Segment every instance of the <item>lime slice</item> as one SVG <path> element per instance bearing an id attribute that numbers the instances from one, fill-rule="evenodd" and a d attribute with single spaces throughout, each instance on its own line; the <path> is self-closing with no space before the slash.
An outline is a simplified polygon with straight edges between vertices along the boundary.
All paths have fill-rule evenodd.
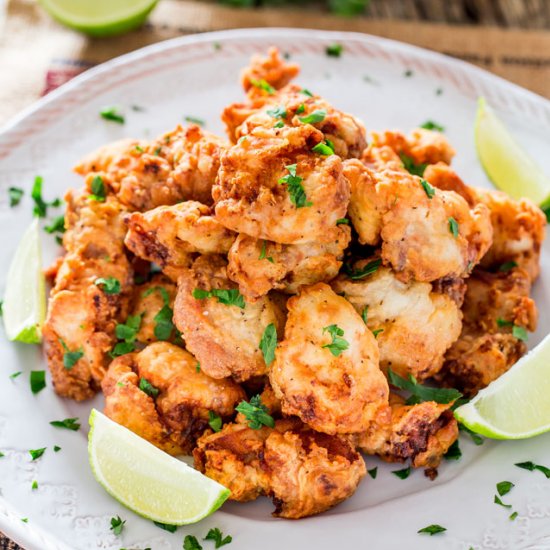
<path id="1" fill-rule="evenodd" d="M 45 318 L 46 306 L 45 279 L 42 269 L 41 247 L 38 220 L 34 219 L 23 235 L 15 253 L 8 271 L 3 307 L 3 315 L 6 334 L 9 339 L 25 343 L 36 344 L 42 341 L 41 328 Z"/>
<path id="2" fill-rule="evenodd" d="M 508 131 L 502 122 L 486 103 L 485 98 L 479 98 L 475 124 L 475 138 L 477 152 L 484 170 L 495 186 L 516 199 L 527 197 L 546 210 L 550 209 L 550 178 L 544 174 L 531 157 L 525 152 Z"/>
<path id="3" fill-rule="evenodd" d="M 550 334 L 539 345 L 515 364 L 511 369 L 478 393 L 470 402 L 457 408 L 455 413 L 456 419 L 475 432 L 496 439 L 524 439 L 550 431 L 550 365 Z"/>
<path id="4" fill-rule="evenodd" d="M 56 19 L 67 26 L 96 37 L 109 36 L 123 33 L 138 27 L 144 23 L 148 15 L 155 6 L 158 0 L 40 0 L 45 9 Z"/>
<path id="5" fill-rule="evenodd" d="M 97 481 L 119 502 L 138 514 L 154 521 L 175 525 L 195 523 L 217 510 L 230 495 L 229 490 L 173 457 L 167 454 L 124 427 L 114 422 L 93 408 L 89 420 L 91 428 L 89 435 L 89 459 L 92 470 Z"/>

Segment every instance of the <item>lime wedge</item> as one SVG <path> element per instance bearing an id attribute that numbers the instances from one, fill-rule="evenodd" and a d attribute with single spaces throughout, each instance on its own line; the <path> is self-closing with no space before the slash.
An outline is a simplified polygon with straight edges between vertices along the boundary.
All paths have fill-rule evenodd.
<path id="1" fill-rule="evenodd" d="M 468 403 L 457 408 L 455 414 L 456 419 L 475 432 L 496 439 L 524 439 L 550 431 L 550 353 L 550 334 L 540 344 L 520 360 L 508 371 L 480 392 Z"/>
<path id="2" fill-rule="evenodd" d="M 526 197 L 532 200 L 546 211 L 550 209 L 550 178 L 546 176 L 534 161 L 513 138 L 503 123 L 486 103 L 485 98 L 479 98 L 475 124 L 475 138 L 477 152 L 484 170 L 495 186 L 516 199 Z"/>
<path id="3" fill-rule="evenodd" d="M 124 427 L 114 422 L 93 408 L 89 420 L 91 428 L 89 435 L 89 459 L 94 476 L 107 492 L 122 504 L 138 514 L 154 521 L 175 525 L 195 523 L 217 510 L 230 495 L 229 490 L 173 457 L 167 454 Z"/>
<path id="4" fill-rule="evenodd" d="M 57 20 L 67 26 L 96 37 L 110 36 L 123 33 L 138 27 L 143 24 L 151 10 L 155 7 L 158 0 L 39 0 L 45 9 Z"/>
<path id="5" fill-rule="evenodd" d="M 36 344 L 42 341 L 41 328 L 45 318 L 46 306 L 45 279 L 42 269 L 41 247 L 38 220 L 34 219 L 23 235 L 15 253 L 8 271 L 3 307 L 3 315 L 6 334 L 9 340 L 32 344 Z"/>

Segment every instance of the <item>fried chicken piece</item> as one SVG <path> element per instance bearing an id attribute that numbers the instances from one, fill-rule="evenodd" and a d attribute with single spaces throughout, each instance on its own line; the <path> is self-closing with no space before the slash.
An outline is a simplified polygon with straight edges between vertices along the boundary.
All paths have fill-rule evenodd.
<path id="1" fill-rule="evenodd" d="M 288 415 L 296 415 L 315 430 L 330 434 L 362 432 L 366 430 L 388 399 L 388 384 L 378 365 L 379 353 L 376 340 L 348 301 L 334 293 L 330 287 L 322 282 L 313 286 L 302 288 L 300 294 L 289 299 L 287 304 L 289 312 L 285 329 L 284 339 L 277 347 L 274 362 L 269 373 L 270 381 L 277 398 L 281 399 L 283 412 Z"/>
<path id="2" fill-rule="evenodd" d="M 477 268 L 467 282 L 467 290 L 463 306 L 464 324 L 460 337 L 447 352 L 444 366 L 436 378 L 445 385 L 455 387 L 468 396 L 472 396 L 508 370 L 526 351 L 526 345 L 513 334 L 514 327 L 521 327 L 530 331 L 535 331 L 537 322 L 537 312 L 535 303 L 529 296 L 531 285 L 530 275 L 525 269 L 516 268 L 506 272 L 489 273 Z"/>
<path id="3" fill-rule="evenodd" d="M 401 172 L 373 172 L 356 160 L 347 160 L 343 171 L 351 186 L 351 197 L 349 214 L 362 244 L 377 245 L 382 244 L 381 255 L 385 265 L 390 265 L 402 281 L 413 280 L 429 282 L 442 278 L 459 278 L 467 276 L 487 251 L 492 241 L 492 230 L 489 211 L 485 205 L 479 204 L 470 210 L 467 202 L 455 192 L 438 190 L 430 197 L 423 187 L 421 178 Z"/>
<path id="4" fill-rule="evenodd" d="M 166 342 L 156 342 L 146 347 L 142 352 L 123 355 L 112 362 L 102 384 L 102 388 L 105 395 L 105 414 L 114 421 L 124 426 L 170 454 L 189 454 L 195 446 L 196 441 L 209 427 L 209 412 L 213 412 L 224 420 L 231 420 L 235 406 L 246 397 L 244 391 L 230 379 L 216 380 L 209 377 L 197 368 L 197 360 L 185 350 Z"/>
<path id="5" fill-rule="evenodd" d="M 442 368 L 445 352 L 460 335 L 462 314 L 459 306 L 449 295 L 435 292 L 430 283 L 414 281 L 403 282 L 399 280 L 391 269 L 386 267 L 379 267 L 373 274 L 354 280 L 344 275 L 339 276 L 331 285 L 335 292 L 344 296 L 353 306 L 360 315 L 364 313 L 369 330 L 377 332 L 377 340 L 380 352 L 380 366 L 385 372 L 389 368 L 406 379 L 410 373 L 420 381 L 432 376 Z M 372 265 L 379 258 L 373 257 L 357 262 L 353 267 L 353 273 L 361 273 L 368 264 Z"/>
<path id="6" fill-rule="evenodd" d="M 253 500 L 262 493 L 271 497 L 276 507 L 273 516 L 296 519 L 320 513 L 338 504 L 352 495 L 366 472 L 364 461 L 345 437 L 324 434 L 316 432 L 296 419 L 284 419 L 276 422 L 274 429 L 264 427 L 256 431 L 243 424 L 231 424 L 224 426 L 221 432 L 202 436 L 194 453 L 196 467 L 208 476 L 231 489 L 231 499 L 241 501 Z"/>
<path id="7" fill-rule="evenodd" d="M 257 128 L 271 129 L 278 124 L 295 128 L 310 124 L 322 133 L 321 141 L 329 143 L 337 155 L 343 158 L 359 158 L 367 145 L 365 129 L 363 123 L 354 117 L 335 108 L 327 101 L 318 95 L 306 94 L 303 89 L 295 85 L 290 85 L 272 95 L 264 96 L 261 101 L 256 100 L 251 104 L 234 104 L 227 107 L 222 114 L 222 120 L 225 122 L 228 134 L 233 143 L 250 134 Z"/>
<path id="8" fill-rule="evenodd" d="M 170 276 L 177 278 L 179 268 L 189 267 L 197 253 L 204 254 L 226 254 L 237 236 L 220 224 L 213 215 L 211 208 L 195 201 L 187 201 L 171 206 L 161 206 L 144 213 L 135 212 L 127 217 L 128 231 L 125 240 L 126 247 L 139 257 L 156 263 Z"/>
<path id="9" fill-rule="evenodd" d="M 339 235 L 335 241 L 330 243 L 308 243 L 296 245 L 286 245 L 252 238 L 242 234 L 235 241 L 228 254 L 228 276 L 237 283 L 242 294 L 249 299 L 253 300 L 266 294 L 273 289 L 278 289 L 291 294 L 298 292 L 301 287 L 319 282 L 327 282 L 336 277 L 341 266 L 344 253 L 351 239 L 351 232 L 349 226 L 339 226 Z"/>
<path id="10" fill-rule="evenodd" d="M 412 405 L 405 405 L 403 399 L 397 395 L 392 393 L 390 397 L 390 404 L 385 415 L 380 415 L 367 431 L 357 436 L 355 440 L 357 447 L 366 454 L 377 455 L 387 462 L 403 462 L 410 460 L 412 466 L 416 468 L 423 467 L 429 470 L 435 470 L 450 446 L 458 439 L 458 425 L 450 408 L 451 404 L 440 404 L 430 401 Z"/>
<path id="11" fill-rule="evenodd" d="M 87 192 L 79 193 L 69 191 L 66 195 L 67 209 L 65 217 L 66 232 L 64 236 L 64 245 L 67 251 L 57 271 L 55 282 L 50 294 L 47 317 L 43 329 L 43 334 L 48 362 L 56 393 L 79 401 L 90 398 L 98 391 L 109 361 L 108 353 L 116 340 L 114 333 L 116 324 L 126 317 L 133 281 L 132 270 L 124 252 L 123 242 L 125 227 L 122 218 L 125 211 L 113 197 L 103 202 L 90 199 Z M 97 280 L 114 278 L 120 283 L 120 293 L 108 293 L 104 284 Z M 73 365 L 68 352 L 78 356 Z"/>
<path id="12" fill-rule="evenodd" d="M 130 210 L 146 211 L 161 205 L 169 205 L 188 200 L 195 200 L 205 204 L 212 204 L 211 189 L 218 171 L 220 152 L 227 146 L 223 140 L 194 124 L 185 129 L 180 126 L 149 143 L 129 140 L 108 145 L 91 154 L 75 167 L 75 171 L 83 176 L 91 172 L 100 172 L 106 186 Z"/>
<path id="13" fill-rule="evenodd" d="M 270 323 L 278 329 L 280 325 L 280 314 L 270 298 L 265 296 L 252 303 L 243 300 L 234 283 L 227 278 L 227 264 L 224 258 L 212 255 L 199 257 L 194 263 L 192 268 L 182 270 L 178 282 L 178 290 L 174 310 L 174 322 L 181 332 L 187 347 L 199 360 L 203 371 L 214 378 L 223 378 L 231 376 L 238 381 L 244 381 L 252 377 L 266 375 L 267 369 L 259 344 L 265 330 Z M 202 293 L 224 290 L 226 296 L 195 297 L 197 288 Z"/>
<path id="14" fill-rule="evenodd" d="M 167 310 L 173 316 L 173 306 L 176 294 L 176 285 L 168 278 L 160 274 L 152 276 L 150 281 L 135 287 L 131 308 L 131 315 L 138 315 L 142 318 L 139 330 L 136 335 L 136 340 L 141 343 L 148 344 L 161 340 L 168 340 L 173 341 L 176 335 L 174 328 L 170 331 L 165 322 L 159 324 L 157 316 Z"/>
<path id="15" fill-rule="evenodd" d="M 345 216 L 349 200 L 349 183 L 343 175 L 341 159 L 335 155 L 324 157 L 311 152 L 311 148 L 324 139 L 321 133 L 309 124 L 294 128 L 256 128 L 246 138 L 223 154 L 217 182 L 213 189 L 216 217 L 225 227 L 250 236 L 286 244 L 301 244 L 309 242 L 333 242 L 338 238 L 340 231 L 336 221 Z"/>
<path id="16" fill-rule="evenodd" d="M 528 272 L 532 281 L 536 279 L 540 272 L 540 248 L 545 237 L 546 223 L 546 217 L 540 208 L 527 198 L 515 200 L 502 192 L 493 190 L 475 189 L 477 199 L 489 208 L 493 227 L 493 244 L 482 260 L 481 265 L 486 269 L 493 270 L 498 269 L 503 263 L 514 262 Z"/>

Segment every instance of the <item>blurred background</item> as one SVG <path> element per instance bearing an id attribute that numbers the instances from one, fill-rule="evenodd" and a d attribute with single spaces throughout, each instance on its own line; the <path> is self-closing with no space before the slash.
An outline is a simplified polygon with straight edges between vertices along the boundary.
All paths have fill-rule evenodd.
<path id="1" fill-rule="evenodd" d="M 158 41 L 183 35 L 229 28 L 275 26 L 357 31 L 388 37 L 436 50 L 478 65 L 545 96 L 550 98 L 550 0 L 200 0 L 85 0 L 0 0 L 0 126 L 38 98 L 85 70 L 108 59 Z M 96 34 L 127 31 L 117 36 L 93 37 L 68 27 L 67 23 Z M 52 18 L 51 13 L 63 20 L 65 25 Z M 123 19 L 113 26 L 112 20 Z"/>

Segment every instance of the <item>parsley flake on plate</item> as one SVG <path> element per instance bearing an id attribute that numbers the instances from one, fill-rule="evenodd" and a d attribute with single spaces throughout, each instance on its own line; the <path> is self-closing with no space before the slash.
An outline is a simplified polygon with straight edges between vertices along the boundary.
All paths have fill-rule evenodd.
<path id="1" fill-rule="evenodd" d="M 208 420 L 209 426 L 215 431 L 213 432 L 218 432 L 221 430 L 223 422 L 221 417 L 216 413 L 212 411 L 209 411 L 209 422 Z"/>
<path id="2" fill-rule="evenodd" d="M 185 116 L 185 121 L 189 123 L 195 124 L 199 126 L 204 127 L 206 123 L 205 122 L 204 120 L 196 117 L 190 116 Z"/>
<path id="3" fill-rule="evenodd" d="M 63 355 L 63 364 L 65 369 L 69 370 L 73 368 L 77 361 L 81 359 L 84 355 L 83 347 L 81 346 L 79 349 L 71 351 L 63 340 L 59 339 L 62 346 L 65 351 Z"/>
<path id="4" fill-rule="evenodd" d="M 511 504 L 507 504 L 503 503 L 499 496 L 495 495 L 494 498 L 494 503 L 499 505 L 505 508 L 511 508 L 512 506 Z"/>
<path id="5" fill-rule="evenodd" d="M 288 175 L 284 176 L 278 180 L 278 184 L 285 184 L 287 188 L 291 202 L 298 208 L 307 207 L 312 206 L 312 202 L 308 201 L 304 188 L 302 184 L 303 178 L 297 175 L 297 164 L 285 165 L 285 167 L 289 173 Z"/>
<path id="6" fill-rule="evenodd" d="M 118 515 L 116 517 L 112 517 L 110 521 L 111 526 L 110 528 L 116 536 L 119 536 L 124 528 L 126 521 L 121 519 Z"/>
<path id="7" fill-rule="evenodd" d="M 409 476 L 411 472 L 411 468 L 410 466 L 408 467 L 403 469 L 391 471 L 392 474 L 403 480 L 409 477 Z"/>
<path id="8" fill-rule="evenodd" d="M 82 426 L 78 422 L 79 418 L 69 418 L 59 421 L 51 421 L 50 424 L 55 427 L 62 428 L 74 431 L 76 431 Z"/>
<path id="9" fill-rule="evenodd" d="M 445 532 L 447 529 L 437 524 L 432 524 L 428 526 L 421 529 L 417 531 L 417 533 L 422 534 L 427 534 L 431 536 Z"/>
<path id="10" fill-rule="evenodd" d="M 243 401 L 234 409 L 236 410 L 244 415 L 248 422 L 248 426 L 252 429 L 259 429 L 264 425 L 273 428 L 276 423 L 270 414 L 268 408 L 262 404 L 260 395 L 251 397 L 250 402 Z"/>
<path id="11" fill-rule="evenodd" d="M 444 132 L 445 128 L 437 123 L 431 120 L 427 120 L 427 121 L 420 125 L 420 128 L 437 131 L 440 132 Z"/>
<path id="12" fill-rule="evenodd" d="M 14 207 L 18 205 L 23 197 L 24 193 L 23 189 L 15 187 L 9 187 L 8 190 L 9 199 L 9 203 L 10 207 Z"/>
<path id="13" fill-rule="evenodd" d="M 56 452 L 56 453 L 60 451 L 61 449 L 61 447 L 56 445 L 53 448 L 54 452 Z"/>
<path id="14" fill-rule="evenodd" d="M 325 51 L 326 55 L 330 57 L 335 57 L 339 58 L 343 52 L 344 48 L 342 44 L 336 43 L 326 46 Z"/>
<path id="15" fill-rule="evenodd" d="M 210 292 L 202 289 L 196 288 L 193 292 L 193 297 L 200 300 L 214 297 L 217 298 L 218 302 L 227 305 L 231 305 L 239 307 L 243 310 L 245 307 L 245 302 L 244 298 L 240 293 L 238 289 L 212 289 Z"/>
<path id="16" fill-rule="evenodd" d="M 357 280 L 362 279 L 376 272 L 382 263 L 382 259 L 378 258 L 367 263 L 363 268 L 357 269 L 353 269 L 347 264 L 344 265 L 344 271 L 349 278 L 353 280 Z"/>
<path id="17" fill-rule="evenodd" d="M 42 196 L 43 180 L 42 176 L 36 176 L 33 185 L 31 192 L 31 198 L 33 199 L 34 205 L 33 212 L 34 216 L 42 218 L 46 217 L 48 207 L 57 207 L 61 205 L 61 200 L 57 198 L 50 202 L 45 202 Z"/>
<path id="18" fill-rule="evenodd" d="M 29 451 L 30 456 L 31 454 L 32 461 L 34 461 L 41 457 L 45 452 L 47 448 L 47 447 L 38 449 L 30 450 Z"/>
<path id="19" fill-rule="evenodd" d="M 20 376 L 22 373 L 22 371 L 18 371 L 16 372 L 15 372 L 10 375 L 9 376 L 10 379 L 13 380 Z"/>
<path id="20" fill-rule="evenodd" d="M 211 528 L 208 532 L 206 536 L 203 540 L 212 540 L 215 544 L 215 548 L 217 549 L 232 542 L 232 538 L 229 534 L 224 538 L 223 534 L 219 528 Z"/>
<path id="21" fill-rule="evenodd" d="M 459 443 L 457 439 L 448 449 L 444 457 L 447 460 L 459 460 L 462 456 L 462 452 L 459 446 Z"/>
<path id="22" fill-rule="evenodd" d="M 483 444 L 485 442 L 484 441 L 483 437 L 469 429 L 469 428 L 462 424 L 458 425 L 460 431 L 462 431 L 468 434 L 471 438 L 474 443 L 474 444 L 478 446 Z"/>
<path id="23" fill-rule="evenodd" d="M 105 278 L 101 277 L 95 280 L 94 283 L 96 286 L 100 286 L 104 293 L 113 295 L 114 294 L 118 294 L 121 292 L 121 288 L 120 281 L 113 277 L 109 277 Z"/>
<path id="24" fill-rule="evenodd" d="M 38 482 L 35 480 L 33 480 L 31 487 L 31 488 L 33 491 L 38 489 Z"/>
<path id="25" fill-rule="evenodd" d="M 106 189 L 104 184 L 103 179 L 100 175 L 96 175 L 92 180 L 90 188 L 91 192 L 88 199 L 100 202 L 104 202 L 106 199 Z"/>
<path id="26" fill-rule="evenodd" d="M 427 164 L 420 163 L 418 164 L 415 163 L 412 158 L 402 153 L 399 156 L 405 168 L 410 174 L 415 175 L 422 177 L 427 166 Z"/>
<path id="27" fill-rule="evenodd" d="M 43 390 L 46 386 L 45 372 L 44 370 L 40 371 L 33 370 L 30 374 L 30 385 L 32 393 L 36 394 Z"/>
<path id="28" fill-rule="evenodd" d="M 343 352 L 349 348 L 349 342 L 343 338 L 344 334 L 344 330 L 339 327 L 335 324 L 332 324 L 323 328 L 323 333 L 328 332 L 332 338 L 332 342 L 321 347 L 329 350 L 333 356 L 337 357 Z"/>
<path id="29" fill-rule="evenodd" d="M 501 496 L 508 494 L 515 485 L 511 482 L 507 481 L 498 482 L 496 486 L 498 494 Z"/>
<path id="30" fill-rule="evenodd" d="M 273 361 L 275 357 L 275 351 L 277 344 L 277 334 L 275 325 L 271 322 L 265 329 L 263 334 L 259 343 L 259 348 L 262 352 L 266 365 L 270 366 Z"/>
<path id="31" fill-rule="evenodd" d="M 369 475 L 372 479 L 376 479 L 377 475 L 377 467 L 367 470 L 367 471 Z"/>
<path id="32" fill-rule="evenodd" d="M 139 383 L 139 389 L 145 393 L 150 397 L 154 399 L 155 398 L 157 397 L 160 392 L 160 390 L 152 385 L 146 378 L 142 377 L 141 376 Z"/>
<path id="33" fill-rule="evenodd" d="M 426 194 L 429 199 L 432 199 L 435 194 L 435 190 L 433 186 L 427 181 L 425 179 L 421 179 L 421 184 Z"/>
<path id="34" fill-rule="evenodd" d="M 184 539 L 183 548 L 185 550 L 202 550 L 202 547 L 195 536 L 191 535 L 186 535 Z"/>
<path id="35" fill-rule="evenodd" d="M 105 107 L 100 110 L 100 115 L 103 119 L 121 124 L 125 124 L 125 117 L 117 111 L 117 107 Z"/>
<path id="36" fill-rule="evenodd" d="M 454 217 L 449 217 L 448 222 L 449 226 L 449 230 L 455 239 L 458 238 L 459 234 L 459 227 L 458 223 Z"/>
<path id="37" fill-rule="evenodd" d="M 517 518 L 518 514 L 517 510 L 516 512 L 515 510 L 509 517 L 510 520 L 513 521 Z"/>
<path id="38" fill-rule="evenodd" d="M 158 527 L 162 529 L 171 533 L 175 533 L 177 531 L 178 527 L 178 526 L 170 524 L 160 523 L 162 522 L 153 521 L 154 524 Z"/>
<path id="39" fill-rule="evenodd" d="M 300 121 L 306 124 L 313 124 L 321 122 L 325 119 L 327 114 L 326 110 L 322 109 L 318 109 L 303 117 L 299 117 Z"/>
<path id="40" fill-rule="evenodd" d="M 61 233 L 65 233 L 65 218 L 63 214 L 54 218 L 50 224 L 44 227 L 44 231 L 49 234 L 52 234 L 57 232 Z"/>
<path id="41" fill-rule="evenodd" d="M 528 462 L 516 463 L 515 462 L 515 466 L 524 469 L 531 471 L 537 470 L 544 474 L 546 477 L 550 479 L 550 468 L 548 468 L 542 465 L 538 465 L 534 463 L 531 461 L 526 461 Z"/>
<path id="42" fill-rule="evenodd" d="M 391 384 L 400 389 L 410 392 L 412 399 L 407 400 L 407 404 L 417 404 L 426 401 L 434 401 L 440 404 L 447 404 L 463 396 L 458 390 L 450 388 L 435 388 L 419 384 L 411 373 L 407 380 L 394 372 L 389 367 L 388 372 L 388 377 Z"/>

